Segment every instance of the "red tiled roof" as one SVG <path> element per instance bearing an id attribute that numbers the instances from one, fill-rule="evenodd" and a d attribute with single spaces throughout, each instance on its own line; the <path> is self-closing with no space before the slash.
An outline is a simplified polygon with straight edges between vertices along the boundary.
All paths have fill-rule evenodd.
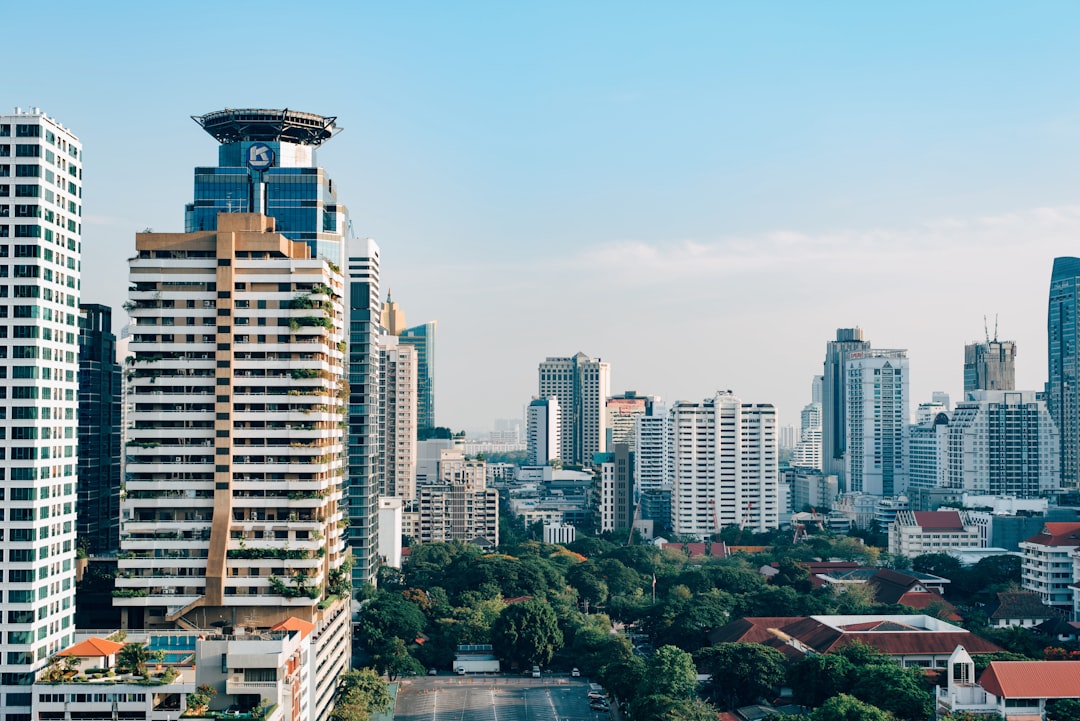
<path id="1" fill-rule="evenodd" d="M 1080 661 L 993 661 L 980 677 L 978 683 L 987 691 L 999 697 L 1010 698 L 1080 698 Z"/>
<path id="2" fill-rule="evenodd" d="M 948 530 L 963 531 L 963 524 L 958 511 L 917 511 L 913 513 L 918 526 L 926 530 L 930 530 L 943 531 Z"/>
<path id="3" fill-rule="evenodd" d="M 299 631 L 302 638 L 306 638 L 308 634 L 315 629 L 315 624 L 303 620 L 295 617 L 290 617 L 285 620 L 271 627 L 271 631 L 282 630 L 292 630 Z"/>
<path id="4" fill-rule="evenodd" d="M 104 639 L 93 637 L 79 643 L 59 653 L 60 656 L 93 657 L 104 657 L 112 655 L 121 649 L 124 644 L 111 641 Z"/>
<path id="5" fill-rule="evenodd" d="M 925 610 L 935 603 L 939 603 L 948 612 L 947 620 L 952 621 L 962 621 L 963 617 L 959 615 L 955 607 L 950 603 L 942 598 L 939 594 L 932 592 L 907 592 L 896 602 L 900 605 L 919 610 Z"/>
<path id="6" fill-rule="evenodd" d="M 769 629 L 779 629 L 802 617 L 743 617 L 711 632 L 708 637 L 711 644 L 723 642 L 748 642 L 765 643 L 776 636 Z"/>
<path id="7" fill-rule="evenodd" d="M 1024 542 L 1047 546 L 1080 546 L 1080 523 L 1074 522 L 1046 522 L 1042 532 L 1025 540 Z"/>
<path id="8" fill-rule="evenodd" d="M 702 543 L 684 543 L 669 542 L 662 544 L 662 550 L 670 549 L 674 549 L 679 551 L 688 552 L 690 558 L 699 558 L 703 557 L 722 558 L 727 555 L 726 545 L 722 542 L 708 544 Z"/>

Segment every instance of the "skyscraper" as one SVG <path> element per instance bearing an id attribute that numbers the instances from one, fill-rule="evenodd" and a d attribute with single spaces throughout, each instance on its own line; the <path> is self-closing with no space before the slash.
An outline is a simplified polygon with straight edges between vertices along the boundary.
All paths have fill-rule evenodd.
<path id="1" fill-rule="evenodd" d="M 379 493 L 383 496 L 394 496 L 409 500 L 416 498 L 417 397 L 416 351 L 413 347 L 399 343 L 399 338 L 392 335 L 381 335 L 379 342 L 380 366 L 379 407 L 380 411 L 379 438 Z"/>
<path id="2" fill-rule="evenodd" d="M 988 338 L 986 342 L 978 342 L 965 345 L 964 380 L 964 391 L 985 390 L 1015 390 L 1015 363 L 1016 349 L 1014 341 L 1001 341 Z"/>
<path id="3" fill-rule="evenodd" d="M 821 396 L 821 376 L 814 376 L 812 382 L 812 402 L 804 407 L 800 415 L 801 421 L 799 439 L 795 446 L 791 464 L 798 467 L 822 470 L 821 452 L 822 405 L 820 400 Z"/>
<path id="4" fill-rule="evenodd" d="M 349 399 L 347 420 L 348 442 L 348 475 L 349 541 L 354 559 L 353 580 L 356 585 L 373 582 L 378 565 L 378 476 L 379 446 L 378 427 L 381 411 L 379 407 L 379 346 L 381 306 L 379 285 L 380 279 L 380 255 L 378 246 L 373 239 L 351 239 L 348 252 L 348 321 L 349 325 L 348 362 Z"/>
<path id="5" fill-rule="evenodd" d="M 605 402 L 610 394 L 610 365 L 598 359 L 592 359 L 580 352 L 574 356 L 567 358 L 550 357 L 539 364 L 539 397 L 554 397 L 558 398 L 561 415 L 561 438 L 562 450 L 560 456 L 565 463 L 580 465 L 592 464 L 594 454 L 606 451 L 606 425 Z"/>
<path id="6" fill-rule="evenodd" d="M 905 350 L 874 349 L 849 352 L 844 367 L 846 386 L 846 491 L 888 496 L 905 492 L 908 484 L 907 445 L 909 429 L 909 394 L 908 361 Z"/>
<path id="7" fill-rule="evenodd" d="M 436 321 L 432 321 L 408 328 L 400 333 L 400 342 L 415 347 L 417 355 L 417 428 L 423 429 L 436 427 L 434 380 Z"/>
<path id="8" fill-rule="evenodd" d="M 119 551 L 119 533 L 121 473 L 121 369 L 116 358 L 116 339 L 111 330 L 112 309 L 106 305 L 80 304 L 79 417 L 77 533 L 79 545 L 92 555 Z"/>
<path id="9" fill-rule="evenodd" d="M 1054 260 L 1050 285 L 1048 309 L 1048 378 L 1046 388 L 1047 407 L 1060 432 L 1061 474 L 1062 487 L 1076 488 L 1080 479 L 1080 369 L 1080 325 L 1076 316 L 1080 308 L 1080 257 L 1059 257 Z"/>
<path id="10" fill-rule="evenodd" d="M 325 258 L 312 258 L 309 246 L 274 233 L 274 219 L 258 214 L 221 213 L 213 231 L 185 234 L 139 233 L 130 267 L 133 333 L 130 392 L 135 400 L 129 418 L 122 544 L 116 597 L 125 628 L 208 628 L 215 622 L 267 628 L 292 616 L 317 624 L 340 609 L 322 602 L 351 589 L 345 570 L 348 556 L 342 527 L 345 448 L 343 442 L 345 336 L 342 275 Z"/>
<path id="11" fill-rule="evenodd" d="M 672 462 L 671 524 L 673 533 L 706 538 L 732 525 L 760 532 L 778 527 L 779 499 L 775 408 L 769 404 L 745 404 L 730 392 L 723 392 L 698 403 L 679 401 L 671 408 Z"/>
<path id="12" fill-rule="evenodd" d="M 3 514 L 3 614 L 0 618 L 0 705 L 5 721 L 27 721 L 30 717 L 30 683 L 51 656 L 71 643 L 74 637 L 77 476 L 79 325 L 83 153 L 77 136 L 36 107 L 27 111 L 16 108 L 13 114 L 0 115 L 0 328 L 0 377 L 4 378 L 0 401 L 0 447 L 6 458 L 0 471 L 5 487 L 0 503 Z"/>
<path id="13" fill-rule="evenodd" d="M 637 420 L 652 413 L 654 406 L 661 401 L 657 396 L 639 395 L 634 391 L 627 391 L 622 394 L 610 397 L 605 402 L 606 426 L 606 445 L 610 450 L 616 442 L 628 444 L 630 452 L 635 450 Z"/>
<path id="14" fill-rule="evenodd" d="M 551 460 L 558 459 L 561 451 L 560 436 L 561 424 L 559 403 L 557 397 L 534 398 L 527 408 L 527 449 L 526 464 L 536 466 L 549 464 Z"/>
<path id="15" fill-rule="evenodd" d="M 852 352 L 868 350 L 871 344 L 864 340 L 862 328 L 837 328 L 835 341 L 828 341 L 822 381 L 822 446 L 821 461 L 824 474 L 839 476 L 841 488 L 845 489 L 845 453 L 847 449 L 847 403 L 846 399 L 847 385 L 844 373 L 844 363 Z"/>

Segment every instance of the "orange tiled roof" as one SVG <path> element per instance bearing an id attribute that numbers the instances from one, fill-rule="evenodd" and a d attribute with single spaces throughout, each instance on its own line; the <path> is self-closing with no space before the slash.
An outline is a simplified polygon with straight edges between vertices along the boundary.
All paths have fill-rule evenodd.
<path id="1" fill-rule="evenodd" d="M 1006 698 L 1080 698 L 1080 661 L 993 661 L 979 678 L 979 685 L 996 696 Z"/>
<path id="2" fill-rule="evenodd" d="M 299 631 L 302 639 L 307 637 L 315 628 L 315 624 L 303 620 L 295 617 L 289 617 L 289 618 L 273 626 L 270 630 L 274 631 L 279 630 L 290 630 Z"/>
<path id="3" fill-rule="evenodd" d="M 1074 522 L 1046 522 L 1042 532 L 1025 540 L 1027 542 L 1047 546 L 1080 546 L 1080 523 Z"/>
<path id="4" fill-rule="evenodd" d="M 93 657 L 104 657 L 112 655 L 122 648 L 124 644 L 111 641 L 104 639 L 93 637 L 77 644 L 59 653 L 60 656 Z"/>

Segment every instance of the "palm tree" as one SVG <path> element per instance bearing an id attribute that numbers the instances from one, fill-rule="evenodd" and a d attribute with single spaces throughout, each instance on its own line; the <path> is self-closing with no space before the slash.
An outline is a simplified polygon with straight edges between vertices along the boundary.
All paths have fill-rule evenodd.
<path id="1" fill-rule="evenodd" d="M 117 654 L 118 665 L 136 675 L 147 677 L 147 664 L 151 661 L 161 661 L 164 657 L 164 651 L 159 651 L 150 650 L 145 644 L 137 643 L 126 643 Z"/>

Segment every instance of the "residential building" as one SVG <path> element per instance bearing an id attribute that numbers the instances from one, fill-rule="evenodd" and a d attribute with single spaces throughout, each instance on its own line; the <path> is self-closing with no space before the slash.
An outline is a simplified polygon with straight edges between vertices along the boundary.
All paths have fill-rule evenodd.
<path id="1" fill-rule="evenodd" d="M 1021 585 L 1024 589 L 1037 593 L 1044 604 L 1070 610 L 1074 603 L 1074 595 L 1071 586 L 1074 581 L 1074 563 L 1072 555 L 1080 546 L 1080 522 L 1047 522 L 1040 533 L 1027 539 L 1019 544 L 1022 555 Z"/>
<path id="2" fill-rule="evenodd" d="M 379 427 L 378 432 L 379 454 L 379 495 L 384 496 L 397 496 L 407 500 L 415 500 L 417 425 L 417 372 L 415 347 L 400 344 L 397 336 L 384 335 L 379 338 Z"/>
<path id="3" fill-rule="evenodd" d="M 499 543 L 498 526 L 498 491 L 485 485 L 471 486 L 464 483 L 439 483 L 418 486 L 418 502 L 419 514 L 416 540 L 423 543 L 459 540 L 480 545 L 493 550 Z"/>
<path id="4" fill-rule="evenodd" d="M 553 396 L 545 398 L 534 398 L 527 408 L 527 446 L 526 465 L 538 466 L 549 465 L 551 461 L 559 458 L 561 451 L 561 423 L 559 400 Z"/>
<path id="5" fill-rule="evenodd" d="M 1055 609 L 1043 604 L 1038 595 L 1028 591 L 1001 591 L 996 593 L 996 599 L 986 607 L 989 626 L 996 628 L 1004 628 L 1013 627 L 1032 628 L 1048 620 L 1063 618 L 1060 609 Z"/>
<path id="6" fill-rule="evenodd" d="M 847 398 L 848 384 L 844 367 L 850 353 L 869 350 L 871 346 L 864 338 L 862 328 L 837 328 L 835 341 L 827 342 L 821 393 L 822 397 L 822 470 L 828 474 L 839 476 L 842 491 L 850 490 L 846 484 L 845 471 L 845 457 L 847 449 L 847 417 L 848 407 Z"/>
<path id="7" fill-rule="evenodd" d="M 348 258 L 348 344 L 347 373 L 349 393 L 346 420 L 348 464 L 347 505 L 349 521 L 348 540 L 354 562 L 352 575 L 354 587 L 374 582 L 378 565 L 379 427 L 381 412 L 379 407 L 380 367 L 379 339 L 381 322 L 380 279 L 380 250 L 374 239 L 349 239 Z"/>
<path id="8" fill-rule="evenodd" d="M 566 545 L 573 543 L 576 538 L 576 527 L 568 524 L 545 524 L 543 527 L 543 533 L 544 543 Z"/>
<path id="9" fill-rule="evenodd" d="M 1060 468 L 1062 487 L 1076 489 L 1080 478 L 1080 325 L 1077 321 L 1077 314 L 1080 309 L 1080 257 L 1059 257 L 1054 259 L 1049 292 L 1047 329 L 1048 333 L 1048 379 L 1045 390 L 1047 408 L 1060 433 Z"/>
<path id="10" fill-rule="evenodd" d="M 949 424 L 947 486 L 982 495 L 1004 495 L 1027 499 L 1060 491 L 1060 465 L 1059 434 L 1044 402 L 1038 399 L 1033 391 L 982 391 L 969 391 L 964 401 L 957 404 Z"/>
<path id="11" fill-rule="evenodd" d="M 431 321 L 426 323 L 408 328 L 401 332 L 399 337 L 401 343 L 413 346 L 416 350 L 417 384 L 417 429 L 436 428 L 435 397 L 435 344 L 437 321 Z"/>
<path id="12" fill-rule="evenodd" d="M 927 512 L 904 510 L 897 513 L 894 521 L 888 526 L 889 544 L 889 553 L 912 558 L 929 553 L 944 553 L 952 549 L 976 547 L 981 546 L 979 530 L 964 511 L 946 510 Z"/>
<path id="13" fill-rule="evenodd" d="M 668 408 L 657 400 L 646 410 L 646 414 L 635 418 L 634 448 L 635 466 L 634 471 L 636 494 L 640 496 L 647 493 L 666 492 L 670 498 L 671 480 L 671 457 Z M 667 523 L 669 519 L 668 515 L 658 517 L 644 516 L 655 521 Z"/>
<path id="14" fill-rule="evenodd" d="M 76 456 L 79 426 L 80 331 L 79 326 L 83 151 L 79 139 L 67 128 L 37 108 L 17 109 L 12 114 L 0 114 L 0 379 L 0 471 L 4 553 L 0 565 L 4 580 L 0 633 L 0 719 L 15 721 L 29 719 L 31 703 L 30 682 L 51 656 L 72 642 L 74 629 L 77 510 L 80 489 Z"/>
<path id="15" fill-rule="evenodd" d="M 964 379 L 964 393 L 977 390 L 996 391 L 1010 391 L 1015 389 L 1015 365 L 1016 347 L 1014 341 L 999 341 L 996 337 L 992 340 L 988 339 L 984 342 L 976 342 L 965 345 Z"/>
<path id="16" fill-rule="evenodd" d="M 395 568 L 401 568 L 402 560 L 403 517 L 404 501 L 401 497 L 379 497 L 379 551 L 380 563 Z"/>
<path id="17" fill-rule="evenodd" d="M 706 538 L 732 524 L 760 532 L 778 527 L 778 476 L 775 408 L 769 404 L 745 404 L 729 391 L 697 403 L 682 401 L 676 403 L 671 410 L 672 475 L 671 524 L 673 533 Z"/>
<path id="18" fill-rule="evenodd" d="M 622 394 L 610 397 L 605 402 L 606 424 L 606 448 L 610 448 L 616 443 L 624 443 L 628 445 L 631 452 L 636 451 L 636 431 L 637 419 L 652 414 L 654 406 L 661 401 L 657 396 L 638 395 L 635 391 L 627 391 Z"/>
<path id="19" fill-rule="evenodd" d="M 822 405 L 820 400 L 813 401 L 804 407 L 800 415 L 801 422 L 798 442 L 794 446 L 792 465 L 802 468 L 822 469 Z M 821 397 L 821 376 L 814 376 L 812 387 L 812 397 Z"/>
<path id="20" fill-rule="evenodd" d="M 116 339 L 111 327 L 112 308 L 97 304 L 80 304 L 79 373 L 78 485 L 77 520 L 77 543 L 89 555 L 116 553 L 119 549 L 120 491 L 121 485 L 121 443 L 122 373 L 116 357 Z"/>
<path id="21" fill-rule="evenodd" d="M 846 385 L 846 416 L 845 487 L 848 492 L 862 492 L 880 496 L 892 496 L 906 491 L 908 480 L 906 451 L 909 427 L 908 404 L 908 359 L 904 350 L 867 349 L 848 353 L 844 366 Z"/>
<path id="22" fill-rule="evenodd" d="M 1074 699 L 1080 696 L 1080 661 L 991 661 L 976 681 L 974 662 L 965 646 L 958 646 L 948 660 L 948 669 L 945 675 L 946 685 L 936 689 L 936 702 L 939 712 L 961 717 L 966 714 L 973 718 L 1001 718 L 1013 721 L 1022 721 L 1046 718 L 1047 702 L 1060 699 Z"/>
<path id="23" fill-rule="evenodd" d="M 580 352 L 574 356 L 567 358 L 550 357 L 539 364 L 539 398 L 554 397 L 558 399 L 561 419 L 560 441 L 562 446 L 560 456 L 564 463 L 583 466 L 591 462 L 594 455 L 606 451 L 606 414 L 604 403 L 610 395 L 610 365 L 598 359 L 592 359 Z"/>
<path id="24" fill-rule="evenodd" d="M 464 444 L 460 439 L 446 438 L 432 438 L 425 440 L 420 440 L 417 444 L 417 464 L 416 477 L 418 486 L 427 483 L 437 483 L 439 479 L 439 464 L 443 450 L 455 449 L 464 452 Z"/>
<path id="25" fill-rule="evenodd" d="M 596 455 L 593 465 L 599 469 L 600 475 L 598 514 L 600 521 L 599 525 L 601 532 L 609 532 L 618 529 L 631 529 L 634 521 L 635 507 L 633 471 L 634 465 L 633 458 L 634 454 L 627 443 L 614 443 L 611 452 Z"/>
<path id="26" fill-rule="evenodd" d="M 461 450 L 449 449 L 440 452 L 439 467 L 439 482 L 445 484 L 456 484 L 463 485 L 469 490 L 476 490 L 483 489 L 486 485 L 486 461 L 467 458 Z"/>
<path id="27" fill-rule="evenodd" d="M 918 416 L 920 420 L 909 429 L 908 457 L 909 475 L 908 490 L 942 488 L 946 487 L 949 467 L 948 462 L 949 414 L 941 404 L 920 404 Z M 933 412 L 929 412 L 928 406 L 933 406 Z"/>
<path id="28" fill-rule="evenodd" d="M 131 392 L 135 404 L 129 416 L 125 497 L 122 503 L 122 539 L 114 604 L 122 609 L 122 626 L 135 629 L 208 628 L 216 621 L 266 628 L 293 615 L 316 624 L 333 611 L 321 601 L 340 593 L 348 555 L 342 530 L 345 451 L 342 432 L 345 343 L 342 274 L 325 258 L 312 258 L 310 246 L 274 232 L 274 219 L 259 214 L 222 213 L 213 231 L 179 234 L 146 232 L 137 235 L 135 256 L 130 261 L 132 335 Z"/>
<path id="29" fill-rule="evenodd" d="M 816 469 L 799 467 L 787 471 L 788 481 L 791 487 L 792 499 L 791 506 L 794 511 L 798 512 L 810 508 L 816 511 L 826 511 L 834 507 L 838 493 L 838 481 L 836 476 L 827 475 Z"/>

